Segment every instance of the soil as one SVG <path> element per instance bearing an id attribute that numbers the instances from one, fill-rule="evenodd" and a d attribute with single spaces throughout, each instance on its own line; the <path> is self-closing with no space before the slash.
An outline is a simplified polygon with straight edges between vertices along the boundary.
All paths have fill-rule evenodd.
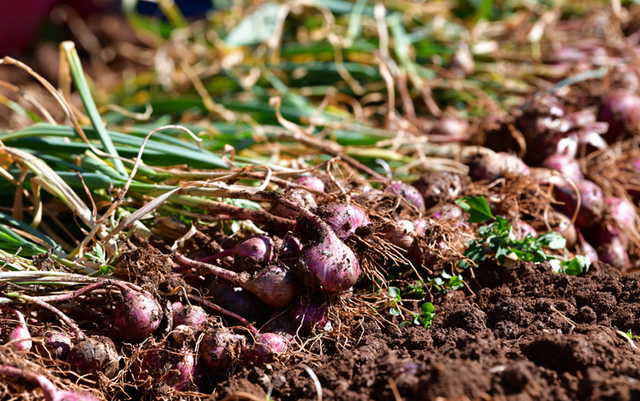
<path id="1" fill-rule="evenodd" d="M 590 272 L 580 277 L 555 274 L 548 265 L 519 263 L 511 268 L 488 264 L 475 270 L 475 279 L 467 278 L 472 292 L 457 291 L 435 298 L 436 316 L 432 328 L 409 327 L 399 330 L 393 327 L 383 328 L 372 322 L 366 323 L 357 344 L 349 348 L 330 352 L 315 363 L 308 363 L 322 386 L 322 399 L 329 400 L 540 400 L 640 400 L 640 351 L 616 331 L 640 333 L 640 276 L 636 274 L 624 275 L 606 266 L 593 266 Z M 274 379 L 272 398 L 280 400 L 317 400 L 318 394 L 309 373 L 301 367 L 291 369 L 282 374 L 278 365 L 268 365 L 262 368 L 245 369 L 219 381 L 210 400 L 220 400 L 240 391 L 264 399 Z"/>

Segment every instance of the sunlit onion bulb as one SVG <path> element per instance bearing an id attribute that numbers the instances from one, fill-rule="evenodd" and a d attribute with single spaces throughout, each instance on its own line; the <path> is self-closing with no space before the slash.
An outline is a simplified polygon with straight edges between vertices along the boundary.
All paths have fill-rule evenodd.
<path id="1" fill-rule="evenodd" d="M 386 188 L 385 192 L 386 191 L 393 194 L 399 195 L 406 199 L 407 201 L 418 209 L 418 211 L 423 212 L 425 211 L 425 205 L 423 197 L 419 190 L 411 185 L 404 183 L 396 181 Z"/>
<path id="2" fill-rule="evenodd" d="M 97 372 L 101 372 L 108 378 L 113 378 L 118 371 L 119 365 L 119 357 L 117 351 L 113 342 L 110 338 L 101 336 L 93 336 L 77 343 L 71 350 L 69 354 L 69 361 L 72 367 L 79 373 L 83 375 L 91 374 Z"/>
<path id="3" fill-rule="evenodd" d="M 390 222 L 382 229 L 381 234 L 382 237 L 394 245 L 405 250 L 408 250 L 414 242 L 414 225 L 411 221 L 405 220 L 399 220 L 395 222 Z"/>
<path id="4" fill-rule="evenodd" d="M 131 290 L 121 287 L 121 289 L 124 300 L 117 305 L 112 319 L 113 331 L 122 341 L 135 342 L 143 341 L 156 331 L 160 324 L 163 316 L 162 310 L 157 302 L 151 297 L 137 291 Z"/>
<path id="5" fill-rule="evenodd" d="M 329 225 L 340 240 L 345 241 L 353 235 L 358 228 L 368 225 L 370 222 L 365 212 L 360 208 L 353 204 L 330 203 L 321 207 L 317 215 Z"/>
<path id="6" fill-rule="evenodd" d="M 605 96 L 599 109 L 599 120 L 609 123 L 609 130 L 603 137 L 610 143 L 616 141 L 625 133 L 635 130 L 640 122 L 640 97 L 627 89 L 616 89 Z"/>
<path id="7" fill-rule="evenodd" d="M 253 344 L 243 349 L 243 356 L 247 361 L 259 366 L 272 362 L 277 356 L 286 352 L 288 348 L 288 343 L 286 339 L 280 335 L 273 333 L 260 333 L 255 335 L 254 342 Z"/>
<path id="8" fill-rule="evenodd" d="M 607 210 L 614 221 L 621 227 L 633 227 L 635 224 L 635 218 L 636 214 L 635 209 L 629 202 L 623 199 L 616 197 L 608 197 L 604 199 Z"/>
<path id="9" fill-rule="evenodd" d="M 545 159 L 541 164 L 543 167 L 558 171 L 560 173 L 564 176 L 574 181 L 580 181 L 584 179 L 584 177 L 581 171 L 579 162 L 575 159 L 570 157 L 563 154 L 553 154 Z"/>
<path id="10" fill-rule="evenodd" d="M 471 168 L 470 175 L 473 180 L 486 180 L 491 182 L 508 175 L 529 175 L 529 168 L 523 161 L 516 156 L 506 153 L 490 153 L 479 155 L 476 158 L 471 164 Z"/>
<path id="11" fill-rule="evenodd" d="M 237 360 L 241 353 L 241 350 L 246 347 L 246 339 L 243 335 L 238 335 L 226 329 L 219 329 L 215 331 L 207 333 L 202 340 L 200 352 L 203 360 L 208 367 L 215 371 L 223 371 L 229 368 L 233 362 Z"/>
<path id="12" fill-rule="evenodd" d="M 602 215 L 604 204 L 604 199 L 603 194 L 599 187 L 594 183 L 587 180 L 574 182 L 579 192 L 581 204 L 577 216 L 575 224 L 579 227 L 587 227 L 599 221 Z M 555 206 L 567 215 L 573 215 L 577 206 L 578 195 L 573 187 L 568 183 L 555 185 L 555 191 L 556 199 L 562 203 Z"/>
<path id="13" fill-rule="evenodd" d="M 323 181 L 316 177 L 312 176 L 305 176 L 298 178 L 295 182 L 300 185 L 314 190 L 320 192 L 325 192 L 325 185 Z"/>
<path id="14" fill-rule="evenodd" d="M 196 333 L 203 329 L 208 316 L 204 309 L 202 307 L 195 305 L 181 305 L 178 307 L 173 309 L 173 326 L 174 328 L 181 325 L 185 325 L 193 329 Z"/>
<path id="15" fill-rule="evenodd" d="M 9 333 L 8 340 L 11 344 L 14 350 L 21 352 L 27 352 L 31 350 L 32 346 L 32 338 L 28 329 L 26 322 L 22 313 L 18 310 L 12 309 L 18 320 L 18 323 L 14 329 Z"/>

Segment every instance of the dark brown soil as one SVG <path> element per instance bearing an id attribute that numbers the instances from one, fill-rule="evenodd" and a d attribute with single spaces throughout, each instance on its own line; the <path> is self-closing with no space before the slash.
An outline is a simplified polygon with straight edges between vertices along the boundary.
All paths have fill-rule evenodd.
<path id="1" fill-rule="evenodd" d="M 640 332 L 640 277 L 636 274 L 622 276 L 612 269 L 596 266 L 582 278 L 553 273 L 549 266 L 520 263 L 509 269 L 491 264 L 475 270 L 476 279 L 468 279 L 475 294 L 456 292 L 435 298 L 436 317 L 432 328 L 427 330 L 417 327 L 380 329 L 374 322 L 368 323 L 355 346 L 323 356 L 318 364 L 308 363 L 322 385 L 324 400 L 434 400 L 440 397 L 455 400 L 640 400 L 640 351 L 619 335 L 616 330 Z M 248 392 L 264 400 L 272 381 L 277 380 L 271 398 L 281 400 L 317 400 L 318 396 L 309 374 L 302 368 L 290 369 L 281 376 L 278 366 L 268 366 L 244 370 L 218 382 L 211 399 L 218 400 L 237 392 Z"/>

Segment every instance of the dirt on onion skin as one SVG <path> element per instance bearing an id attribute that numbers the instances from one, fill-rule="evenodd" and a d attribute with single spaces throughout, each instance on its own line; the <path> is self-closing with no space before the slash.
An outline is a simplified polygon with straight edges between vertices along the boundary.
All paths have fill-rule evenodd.
<path id="1" fill-rule="evenodd" d="M 323 387 L 323 400 L 394 400 L 393 385 L 404 400 L 431 400 L 441 397 L 464 400 L 631 400 L 640 399 L 640 351 L 616 333 L 617 329 L 640 334 L 640 275 L 632 274 L 623 276 L 608 267 L 594 266 L 587 275 L 576 277 L 553 273 L 550 266 L 519 263 L 508 269 L 489 263 L 475 270 L 476 279 L 467 278 L 475 294 L 456 292 L 435 299 L 436 316 L 432 329 L 409 327 L 399 331 L 394 328 L 380 328 L 372 322 L 367 324 L 356 346 L 342 350 L 327 351 L 318 364 L 309 363 Z M 219 381 L 210 399 L 216 401 L 233 392 L 246 391 L 262 397 L 283 368 L 275 365 L 260 369 L 243 369 Z M 287 370 L 271 395 L 275 400 L 316 400 L 317 396 L 313 382 L 302 368 Z"/>

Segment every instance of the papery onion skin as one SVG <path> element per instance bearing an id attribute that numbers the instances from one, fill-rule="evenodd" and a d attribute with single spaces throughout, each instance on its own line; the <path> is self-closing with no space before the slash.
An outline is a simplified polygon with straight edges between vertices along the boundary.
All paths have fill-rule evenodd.
<path id="1" fill-rule="evenodd" d="M 507 175 L 529 175 L 529 168 L 523 161 L 516 156 L 506 153 L 490 153 L 478 155 L 470 164 L 470 176 L 474 181 L 483 180 L 492 182 Z"/>
<path id="2" fill-rule="evenodd" d="M 286 339 L 279 334 L 271 333 L 261 333 L 255 335 L 253 344 L 243 349 L 243 357 L 249 362 L 259 366 L 272 362 L 277 356 L 286 352 L 288 348 L 288 343 Z"/>
<path id="3" fill-rule="evenodd" d="M 236 361 L 241 354 L 242 349 L 246 348 L 246 339 L 244 336 L 235 334 L 227 329 L 220 329 L 207 333 L 204 337 L 201 344 L 201 356 L 205 364 L 214 371 L 223 371 L 229 368 L 234 361 Z"/>
<path id="4" fill-rule="evenodd" d="M 598 114 L 599 120 L 609 123 L 609 130 L 603 136 L 610 144 L 618 140 L 627 133 L 635 130 L 640 122 L 640 97 L 636 94 L 626 89 L 616 89 L 604 96 Z"/>
<path id="5" fill-rule="evenodd" d="M 553 154 L 545 159 L 542 163 L 542 167 L 548 168 L 557 171 L 564 176 L 574 181 L 580 181 L 584 179 L 584 175 L 582 173 L 579 162 L 575 159 L 566 155 L 562 154 Z"/>
<path id="6" fill-rule="evenodd" d="M 20 311 L 14 309 L 13 311 L 18 319 L 18 323 L 14 329 L 9 333 L 8 340 L 11 344 L 12 348 L 16 351 L 21 352 L 28 352 L 31 350 L 33 342 L 32 343 L 32 338 L 23 315 Z"/>
<path id="7" fill-rule="evenodd" d="M 114 378 L 119 368 L 119 357 L 117 351 L 113 342 L 110 338 L 102 336 L 92 336 L 76 344 L 71 350 L 69 354 L 69 361 L 72 367 L 81 375 L 92 374 L 96 372 L 101 372 L 108 378 Z"/>
<path id="8" fill-rule="evenodd" d="M 303 251 L 303 259 L 304 269 L 307 273 L 306 275 L 312 286 L 322 291 L 330 293 L 336 293 L 348 290 L 357 282 L 360 274 L 360 268 L 358 260 L 352 250 L 339 240 L 337 236 L 333 235 L 326 235 L 324 240 L 314 243 L 307 247 Z"/>
<path id="9" fill-rule="evenodd" d="M 325 308 L 321 302 L 303 297 L 293 304 L 291 308 L 287 312 L 290 319 L 296 328 L 299 328 L 303 335 L 310 332 L 315 328 L 322 330 L 330 330 L 331 326 Z"/>
<path id="10" fill-rule="evenodd" d="M 607 263 L 621 272 L 625 272 L 629 269 L 630 263 L 628 254 L 619 238 L 615 237 L 608 242 L 601 242 L 596 248 L 600 262 Z"/>
<path id="11" fill-rule="evenodd" d="M 581 205 L 576 218 L 575 224 L 580 228 L 587 227 L 600 221 L 604 207 L 604 197 L 602 192 L 596 184 L 587 180 L 574 182 L 580 194 Z M 555 205 L 555 207 L 568 215 L 572 216 L 576 209 L 578 196 L 574 188 L 568 183 L 555 185 L 555 195 L 557 200 L 564 203 Z"/>
<path id="12" fill-rule="evenodd" d="M 513 227 L 513 232 L 517 239 L 522 240 L 529 234 L 535 239 L 538 235 L 537 231 L 533 227 L 527 223 L 520 220 L 519 219 Z"/>
<path id="13" fill-rule="evenodd" d="M 396 246 L 404 250 L 408 250 L 412 245 L 414 241 L 415 230 L 414 229 L 414 225 L 411 221 L 405 220 L 399 220 L 395 222 L 390 222 L 383 227 L 380 233 L 380 236 Z"/>
<path id="14" fill-rule="evenodd" d="M 258 235 L 260 236 L 255 236 L 241 242 L 235 248 L 235 254 L 240 257 L 247 258 L 255 258 L 262 262 L 270 262 L 273 257 L 273 242 L 268 236 Z"/>
<path id="15" fill-rule="evenodd" d="M 266 268 L 256 273 L 243 287 L 255 294 L 264 303 L 273 308 L 282 308 L 291 304 L 295 299 L 297 294 L 298 286 L 295 276 L 286 266 L 274 265 Z"/>
<path id="16" fill-rule="evenodd" d="M 66 360 L 67 357 L 73 345 L 71 338 L 63 332 L 58 330 L 49 330 L 43 334 L 44 339 L 43 344 L 36 346 L 36 352 L 43 357 L 51 359 Z"/>
<path id="17" fill-rule="evenodd" d="M 325 186 L 324 182 L 320 179 L 316 177 L 312 176 L 304 176 L 299 178 L 295 181 L 296 183 L 303 186 L 314 190 L 320 192 L 325 192 Z"/>
<path id="18" fill-rule="evenodd" d="M 636 215 L 634 206 L 624 199 L 617 197 L 606 197 L 604 200 L 608 214 L 617 223 L 619 227 L 632 227 L 635 225 Z"/>
<path id="19" fill-rule="evenodd" d="M 185 325 L 193 329 L 196 333 L 200 331 L 204 328 L 204 324 L 208 318 L 206 311 L 202 307 L 195 305 L 181 305 L 178 307 L 173 309 L 173 326 L 174 328 L 181 325 Z"/>
<path id="20" fill-rule="evenodd" d="M 294 188 L 292 189 L 288 189 L 283 192 L 286 198 L 302 207 L 310 209 L 316 209 L 317 204 L 313 194 L 303 189 Z M 269 211 L 269 212 L 278 216 L 289 219 L 298 219 L 298 213 L 292 209 L 280 204 L 274 204 Z"/>
<path id="21" fill-rule="evenodd" d="M 368 225 L 370 222 L 365 212 L 360 208 L 353 204 L 330 203 L 321 207 L 318 212 L 318 216 L 322 219 L 329 225 L 340 240 L 345 241 L 349 239 L 355 232 L 359 228 Z"/>
<path id="22" fill-rule="evenodd" d="M 192 379 L 195 366 L 195 357 L 193 352 L 188 345 L 184 345 L 177 349 L 164 349 L 156 345 L 150 349 L 144 350 L 141 359 L 137 361 L 132 370 L 133 375 L 137 385 L 147 389 L 162 383 L 179 391 L 183 390 Z"/>
<path id="23" fill-rule="evenodd" d="M 124 300 L 117 306 L 112 319 L 113 331 L 121 340 L 129 342 L 137 342 L 142 341 L 154 333 L 158 328 L 162 320 L 162 310 L 159 304 L 151 297 L 137 291 L 121 288 L 123 294 Z"/>
<path id="24" fill-rule="evenodd" d="M 393 194 L 399 195 L 403 197 L 411 204 L 417 208 L 420 213 L 426 211 L 424 199 L 421 193 L 412 185 L 400 182 L 394 182 L 384 190 Z"/>

